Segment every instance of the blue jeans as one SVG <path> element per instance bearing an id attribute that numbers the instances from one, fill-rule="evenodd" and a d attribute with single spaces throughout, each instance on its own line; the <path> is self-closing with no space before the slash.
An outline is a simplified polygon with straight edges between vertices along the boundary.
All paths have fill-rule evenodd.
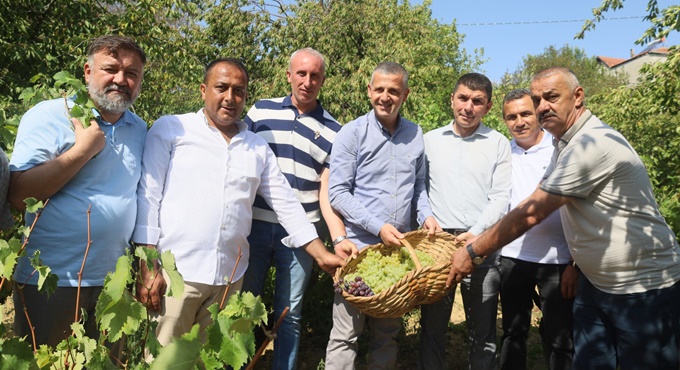
<path id="1" fill-rule="evenodd" d="M 272 363 L 272 369 L 295 369 L 298 351 L 300 335 L 300 324 L 303 296 L 310 279 L 314 259 L 301 248 L 289 248 L 282 244 L 280 240 L 288 235 L 284 228 L 279 224 L 275 224 L 262 221 L 253 220 L 251 232 L 248 238 L 250 249 L 249 266 L 244 276 L 242 290 L 258 295 L 262 295 L 266 278 L 273 259 L 276 270 L 274 298 L 274 314 L 275 320 L 279 318 L 285 307 L 291 308 L 277 332 L 277 336 L 274 342 L 274 351 Z"/>
<path id="2" fill-rule="evenodd" d="M 466 317 L 466 323 L 470 348 L 469 355 L 469 368 L 475 370 L 487 370 L 497 368 L 496 361 L 496 322 L 500 284 L 499 257 L 497 253 L 492 255 L 469 276 L 464 279 L 460 285 Z M 447 369 L 445 361 L 446 346 L 448 342 L 446 338 L 455 292 L 455 287 L 451 293 L 438 302 L 421 306 L 420 360 L 418 365 L 420 369 Z"/>
<path id="3" fill-rule="evenodd" d="M 680 366 L 679 353 L 680 337 L 680 282 L 668 288 L 652 290 L 646 292 L 633 294 L 608 294 L 597 289 L 582 275 L 579 284 L 573 310 L 575 354 L 572 369 L 618 369 L 624 370 L 631 369 L 670 369 L 677 370 Z"/>

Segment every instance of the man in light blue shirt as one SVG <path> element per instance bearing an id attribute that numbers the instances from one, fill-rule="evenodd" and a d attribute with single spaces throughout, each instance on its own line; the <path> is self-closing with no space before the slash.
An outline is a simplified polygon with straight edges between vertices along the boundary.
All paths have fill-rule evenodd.
<path id="1" fill-rule="evenodd" d="M 37 290 L 37 276 L 27 257 L 19 259 L 14 279 L 19 284 L 26 284 L 20 292 L 15 288 L 14 295 L 16 332 L 19 337 L 29 335 L 33 325 L 37 344 L 55 346 L 71 333 L 70 325 L 74 319 L 77 288 L 81 284 L 80 309 L 87 311 L 86 334 L 93 338 L 98 337 L 94 315 L 95 305 L 107 273 L 114 270 L 117 259 L 124 254 L 133 230 L 136 216 L 136 189 L 141 171 L 141 159 L 146 132 L 146 123 L 128 110 L 140 93 L 146 55 L 133 39 L 121 36 L 103 36 L 94 40 L 88 48 L 88 59 L 84 66 L 84 73 L 90 95 L 98 110 L 99 118 L 86 128 L 77 119 L 70 120 L 63 99 L 44 101 L 32 108 L 22 117 L 10 164 L 11 175 L 9 195 L 11 205 L 20 210 L 25 208 L 24 199 L 31 197 L 44 201 L 49 200 L 33 230 L 25 252 L 30 257 L 39 249 L 41 259 L 59 278 L 57 290 L 48 298 Z M 79 274 L 89 240 L 91 243 L 80 281 Z M 35 216 L 27 213 L 25 219 L 27 225 L 31 225 Z M 31 321 L 30 326 L 23 312 L 24 303 Z"/>
<path id="2" fill-rule="evenodd" d="M 432 233 L 441 230 L 431 212 L 425 188 L 425 174 L 424 151 L 421 127 L 399 116 L 399 110 L 409 93 L 407 72 L 401 65 L 391 62 L 382 62 L 375 69 L 367 89 L 373 110 L 344 126 L 337 135 L 332 149 L 329 194 L 331 206 L 344 217 L 348 238 L 360 248 L 383 241 L 387 245 L 400 246 L 399 239 L 404 237 L 402 233 L 410 230 L 412 210 L 415 206 L 419 224 Z M 346 302 L 340 294 L 336 294 L 333 310 L 333 326 L 327 348 L 325 364 L 326 369 L 353 369 L 358 347 L 357 340 L 363 329 L 366 316 Z M 396 337 L 401 327 L 401 318 L 369 318 L 372 332 L 369 357 L 369 368 L 395 368 L 397 351 Z"/>
<path id="3" fill-rule="evenodd" d="M 504 215 L 508 208 L 511 180 L 511 168 L 510 147 L 508 140 L 498 132 L 487 127 L 480 121 L 492 107 L 492 85 L 488 78 L 478 73 L 468 73 L 459 78 L 451 95 L 451 103 L 454 119 L 450 124 L 427 133 L 424 138 L 428 170 L 428 193 L 434 215 L 444 230 L 456 236 L 457 241 L 464 242 L 481 233 Z M 499 260 L 496 252 L 479 265 L 475 272 L 464 280 L 461 289 L 470 344 L 469 363 L 471 369 L 487 370 L 495 368 L 497 303 L 500 284 Z M 445 369 L 446 334 L 455 290 L 441 301 L 422 306 L 420 365 L 422 369 Z"/>

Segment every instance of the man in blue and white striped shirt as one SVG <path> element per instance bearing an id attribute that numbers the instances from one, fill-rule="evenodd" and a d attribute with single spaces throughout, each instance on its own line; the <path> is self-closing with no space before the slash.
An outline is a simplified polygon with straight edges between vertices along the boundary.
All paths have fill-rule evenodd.
<path id="1" fill-rule="evenodd" d="M 292 53 L 286 74 L 291 87 L 292 93 L 286 97 L 260 100 L 250 109 L 244 121 L 248 124 L 248 128 L 266 140 L 277 157 L 278 164 L 297 196 L 311 222 L 320 223 L 322 214 L 328 228 L 337 254 L 343 258 L 357 253 L 356 246 L 347 239 L 342 219 L 332 210 L 328 201 L 328 175 L 332 143 L 341 126 L 321 105 L 317 98 L 325 79 L 325 59 L 322 54 L 312 48 L 305 48 Z M 280 241 L 289 234 L 279 223 L 276 215 L 259 195 L 255 200 L 251 233 L 248 239 L 250 246 L 249 266 L 244 277 L 243 290 L 261 295 L 273 257 L 276 269 L 274 303 L 274 317 L 279 317 L 286 306 L 291 308 L 278 331 L 274 344 L 273 369 L 295 369 L 299 342 L 301 312 L 303 295 L 310 278 L 313 262 L 312 257 L 302 250 L 288 248 Z"/>

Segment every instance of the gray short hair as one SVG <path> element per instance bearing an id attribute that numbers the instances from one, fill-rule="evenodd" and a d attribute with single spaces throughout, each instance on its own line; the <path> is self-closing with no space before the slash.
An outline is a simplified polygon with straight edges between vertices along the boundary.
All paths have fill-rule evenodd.
<path id="1" fill-rule="evenodd" d="M 398 63 L 394 62 L 385 61 L 378 64 L 375 68 L 372 74 L 371 79 L 371 84 L 376 73 L 388 75 L 401 75 L 404 88 L 408 88 L 408 73 L 404 67 Z"/>
<path id="2" fill-rule="evenodd" d="M 568 68 L 560 67 L 551 67 L 543 70 L 539 72 L 533 77 L 532 82 L 544 79 L 554 75 L 558 74 L 565 78 L 566 83 L 571 90 L 573 90 L 580 86 L 580 84 L 574 72 Z"/>

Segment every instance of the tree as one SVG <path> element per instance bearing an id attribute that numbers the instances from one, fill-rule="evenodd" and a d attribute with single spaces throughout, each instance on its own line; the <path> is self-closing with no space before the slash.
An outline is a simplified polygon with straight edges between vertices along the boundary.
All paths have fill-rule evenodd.
<path id="1" fill-rule="evenodd" d="M 285 95 L 290 92 L 284 73 L 291 52 L 303 47 L 313 47 L 324 54 L 328 61 L 326 82 L 320 98 L 324 106 L 341 122 L 347 122 L 371 110 L 365 91 L 373 68 L 381 61 L 390 60 L 404 65 L 411 75 L 410 83 L 411 93 L 403 109 L 404 116 L 422 125 L 426 130 L 441 125 L 449 119 L 448 98 L 456 78 L 462 73 L 476 68 L 480 64 L 478 56 L 471 57 L 459 49 L 463 39 L 454 25 L 443 25 L 432 18 L 428 2 L 418 5 L 410 5 L 408 1 L 384 0 L 323 1 L 299 0 L 289 5 L 280 4 L 269 15 L 269 20 L 248 12 L 243 5 L 249 3 L 260 15 L 263 5 L 256 6 L 244 0 L 223 3 L 208 18 L 208 32 L 212 44 L 228 46 L 234 55 L 252 55 L 246 60 L 254 78 L 251 90 L 254 99 Z M 238 36 L 227 30 L 238 29 Z M 226 14 L 234 16 L 227 19 Z"/>
<path id="2" fill-rule="evenodd" d="M 495 86 L 494 99 L 494 106 L 484 122 L 490 126 L 508 135 L 501 112 L 503 98 L 509 91 L 519 88 L 529 88 L 533 75 L 542 70 L 552 67 L 565 67 L 571 69 L 578 77 L 580 83 L 590 97 L 606 92 L 625 83 L 624 76 L 613 76 L 598 63 L 595 57 L 588 56 L 581 48 L 565 45 L 559 49 L 554 46 L 546 47 L 541 54 L 525 56 L 520 66 L 513 72 L 504 74 L 499 84 Z"/>

